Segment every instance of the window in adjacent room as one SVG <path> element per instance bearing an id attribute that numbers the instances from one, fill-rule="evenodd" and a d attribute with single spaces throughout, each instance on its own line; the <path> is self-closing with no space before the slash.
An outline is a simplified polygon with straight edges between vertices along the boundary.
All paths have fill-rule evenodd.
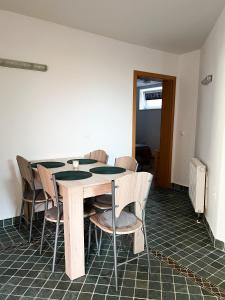
<path id="1" fill-rule="evenodd" d="M 144 88 L 140 88 L 139 91 L 139 110 L 143 110 L 160 109 L 162 108 L 162 85 L 160 86 Z"/>

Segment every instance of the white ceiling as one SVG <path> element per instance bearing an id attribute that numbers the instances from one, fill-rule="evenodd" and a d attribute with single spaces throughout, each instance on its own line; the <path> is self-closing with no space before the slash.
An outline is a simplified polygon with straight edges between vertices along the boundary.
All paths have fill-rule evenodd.
<path id="1" fill-rule="evenodd" d="M 113 38 L 123 41 L 148 47 L 175 53 L 183 53 L 197 49 L 199 49 L 216 21 L 225 4 L 225 0 L 0 0 L 0 9 L 7 10 L 53 22 L 75 28 Z"/>

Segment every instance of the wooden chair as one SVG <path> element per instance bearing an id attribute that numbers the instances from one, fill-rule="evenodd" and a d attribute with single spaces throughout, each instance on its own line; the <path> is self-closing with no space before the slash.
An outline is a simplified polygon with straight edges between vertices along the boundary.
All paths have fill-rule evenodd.
<path id="1" fill-rule="evenodd" d="M 112 210 L 108 210 L 90 217 L 91 222 L 92 222 L 102 231 L 113 235 L 114 264 L 115 277 L 116 287 L 116 291 L 118 288 L 117 267 L 124 264 L 128 262 L 126 261 L 118 265 L 117 264 L 116 235 L 123 235 L 132 234 L 141 229 L 143 230 L 148 259 L 149 267 L 150 271 L 150 262 L 147 238 L 145 223 L 145 208 L 153 176 L 149 173 L 145 172 L 141 172 L 139 173 L 132 173 L 125 176 L 119 178 L 112 182 Z M 122 210 L 130 203 L 135 203 L 141 208 L 142 212 L 142 217 L 138 218 L 135 214 Z M 137 258 L 138 257 L 128 260 L 130 261 Z M 143 254 L 138 256 L 139 257 L 145 254 Z M 101 243 L 99 243 L 100 248 Z"/>
<path id="2" fill-rule="evenodd" d="M 38 164 L 38 171 L 40 176 L 44 191 L 45 199 L 45 213 L 42 231 L 40 250 L 40 254 L 41 254 L 43 246 L 44 235 L 45 231 L 46 221 L 48 221 L 56 224 L 56 226 L 54 248 L 52 267 L 52 272 L 54 272 L 55 266 L 56 255 L 58 238 L 59 229 L 59 225 L 64 225 L 63 210 L 63 198 L 59 198 L 57 186 L 55 178 L 55 175 L 51 173 L 48 169 Z M 87 205 L 84 208 L 84 218 L 90 217 L 96 213 L 94 209 Z M 89 225 L 88 249 L 88 257 L 90 252 L 91 232 L 91 221 Z M 53 199 L 54 207 L 48 209 L 48 199 Z"/>
<path id="3" fill-rule="evenodd" d="M 120 157 L 115 159 L 115 166 L 124 168 L 131 171 L 136 172 L 138 167 L 138 163 L 137 163 L 136 159 L 133 158 L 128 156 L 123 156 L 125 157 Z M 112 207 L 112 195 L 110 194 L 105 194 L 95 198 L 95 201 L 93 202 L 93 206 L 99 209 L 104 210 L 111 209 Z"/>
<path id="4" fill-rule="evenodd" d="M 115 166 L 124 168 L 131 171 L 136 172 L 138 167 L 138 163 L 137 163 L 136 159 L 132 158 L 134 157 L 127 156 L 123 156 L 123 157 L 116 158 L 115 160 L 115 164 L 114 164 Z"/>
<path id="5" fill-rule="evenodd" d="M 19 230 L 20 230 L 24 211 L 24 207 L 25 203 L 27 203 L 31 205 L 30 225 L 28 242 L 31 243 L 32 234 L 33 220 L 35 208 L 36 203 L 37 204 L 43 203 L 45 202 L 45 198 L 44 193 L 42 187 L 35 179 L 33 175 L 33 170 L 32 170 L 30 162 L 28 161 L 24 158 L 18 155 L 16 157 L 21 176 L 22 180 L 22 202 L 20 214 L 19 226 Z"/>
<path id="6" fill-rule="evenodd" d="M 108 160 L 108 156 L 106 152 L 103 150 L 97 150 L 93 151 L 86 155 L 84 156 L 88 158 L 98 160 L 96 161 L 104 163 L 106 164 Z"/>

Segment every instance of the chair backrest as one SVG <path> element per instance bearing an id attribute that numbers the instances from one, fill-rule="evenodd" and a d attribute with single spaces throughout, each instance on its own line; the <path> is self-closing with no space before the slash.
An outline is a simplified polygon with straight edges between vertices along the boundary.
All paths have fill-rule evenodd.
<path id="1" fill-rule="evenodd" d="M 91 152 L 90 153 L 89 159 L 90 157 L 90 159 L 94 159 L 98 161 L 98 162 L 107 163 L 108 159 L 108 157 L 107 153 L 103 150 L 96 150 Z"/>
<path id="2" fill-rule="evenodd" d="M 35 190 L 34 182 L 34 178 L 32 169 L 29 161 L 24 158 L 24 157 L 17 155 L 16 158 L 20 172 L 23 183 L 24 184 L 28 183 L 31 190 Z"/>
<path id="3" fill-rule="evenodd" d="M 49 170 L 41 165 L 37 165 L 38 172 L 40 177 L 43 188 L 45 194 L 46 200 L 50 198 L 52 199 L 56 207 L 57 205 L 58 207 L 58 195 L 57 188 L 56 184 L 55 177 Z"/>
<path id="4" fill-rule="evenodd" d="M 118 218 L 120 214 L 124 207 L 133 202 L 137 202 L 142 211 L 144 209 L 148 196 L 152 181 L 153 175 L 149 173 L 145 172 L 136 172 L 121 177 L 113 181 L 112 182 L 112 195 L 113 199 L 112 199 L 115 204 L 115 217 Z"/>
<path id="5" fill-rule="evenodd" d="M 124 168 L 128 170 L 136 172 L 137 170 L 138 164 L 136 160 L 136 159 L 133 158 L 129 156 L 123 156 L 125 157 L 120 157 L 115 159 L 115 166 Z"/>

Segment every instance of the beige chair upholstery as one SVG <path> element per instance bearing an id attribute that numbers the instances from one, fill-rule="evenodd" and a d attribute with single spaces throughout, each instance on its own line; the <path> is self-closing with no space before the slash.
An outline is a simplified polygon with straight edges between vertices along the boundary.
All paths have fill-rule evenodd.
<path id="1" fill-rule="evenodd" d="M 124 168 L 131 171 L 136 172 L 138 165 L 137 161 L 133 158 L 128 156 L 124 156 L 115 159 L 115 166 Z M 103 195 L 96 197 L 94 202 L 93 205 L 94 207 L 102 210 L 106 210 L 112 208 L 112 198 L 111 194 L 106 194 L 104 195 Z"/>
<path id="2" fill-rule="evenodd" d="M 127 234 L 132 233 L 141 228 L 142 224 L 141 220 L 136 217 L 133 213 L 125 212 L 127 211 L 122 211 L 119 217 L 116 221 L 116 234 Z M 95 216 L 91 217 L 91 221 L 102 230 L 105 232 L 112 234 L 113 233 L 112 222 L 112 210 L 108 210 L 100 214 L 96 214 Z"/>
<path id="3" fill-rule="evenodd" d="M 48 221 L 56 223 L 57 221 L 57 207 L 53 207 L 49 209 L 45 212 L 45 217 Z M 86 218 L 95 215 L 96 213 L 94 209 L 90 207 L 85 208 L 84 206 L 84 218 Z M 61 204 L 60 209 L 60 223 L 64 223 L 63 211 L 63 207 Z"/>
<path id="4" fill-rule="evenodd" d="M 145 222 L 145 208 L 152 180 L 152 174 L 145 172 L 133 172 L 133 173 L 120 177 L 112 182 L 112 209 L 95 215 L 90 217 L 91 222 L 101 230 L 98 250 L 98 254 L 100 254 L 101 243 L 102 239 L 102 231 L 113 235 L 114 268 L 116 290 L 118 290 L 118 278 L 117 267 L 122 265 L 143 255 L 140 255 L 117 265 L 117 235 L 132 234 L 138 231 L 142 230 L 144 234 L 144 237 L 148 259 L 149 271 L 150 269 L 150 259 Z M 124 211 L 124 208 L 131 203 L 135 203 L 135 208 L 137 215 Z"/>
<path id="5" fill-rule="evenodd" d="M 56 223 L 57 221 L 57 216 L 58 212 L 57 207 L 53 206 L 55 207 L 53 207 L 45 211 L 45 217 L 47 221 L 48 219 L 48 221 Z M 60 223 L 63 223 L 64 222 L 63 215 L 63 206 L 61 206 L 60 209 Z"/>
<path id="6" fill-rule="evenodd" d="M 128 156 L 124 156 L 122 157 L 116 158 L 115 161 L 115 166 L 124 168 L 131 171 L 136 172 L 138 167 L 138 162 L 132 157 Z"/>
<path id="7" fill-rule="evenodd" d="M 22 183 L 27 183 L 29 186 L 31 190 L 33 190 L 35 189 L 34 182 L 34 178 L 31 166 L 29 161 L 24 158 L 24 157 L 17 155 L 16 158 L 20 172 L 22 180 L 25 181 Z"/>
<path id="8" fill-rule="evenodd" d="M 112 195 L 110 194 L 106 194 L 102 195 L 95 197 L 93 204 L 94 207 L 102 210 L 107 210 L 112 208 Z"/>
<path id="9" fill-rule="evenodd" d="M 23 157 L 18 155 L 16 158 L 20 172 L 22 181 L 22 202 L 20 216 L 19 229 L 20 229 L 24 212 L 24 207 L 25 203 L 30 203 L 31 207 L 30 223 L 29 236 L 29 242 L 31 242 L 32 234 L 33 221 L 33 217 L 35 209 L 35 205 L 40 203 L 45 202 L 45 196 L 42 187 L 34 177 L 33 170 L 32 170 L 30 162 Z"/>
<path id="10" fill-rule="evenodd" d="M 106 164 L 108 160 L 108 156 L 106 152 L 103 150 L 96 150 L 91 152 L 88 154 L 84 156 L 87 158 L 94 159 L 98 161 L 99 162 L 105 163 Z"/>
<path id="11" fill-rule="evenodd" d="M 45 212 L 43 225 L 42 232 L 40 249 L 40 253 L 41 255 L 43 244 L 45 231 L 46 221 L 52 222 L 56 224 L 55 235 L 55 239 L 53 257 L 52 268 L 52 272 L 54 272 L 55 267 L 56 255 L 58 239 L 59 227 L 60 224 L 63 224 L 63 205 L 61 201 L 59 199 L 57 186 L 54 174 L 51 173 L 48 169 L 41 165 L 37 165 L 37 169 L 40 177 L 44 192 L 46 201 L 45 202 Z M 54 204 L 54 208 L 48 209 L 48 200 L 49 198 L 53 199 Z"/>
<path id="12" fill-rule="evenodd" d="M 53 259 L 52 267 L 52 271 L 54 272 L 56 256 L 56 253 L 58 237 L 59 225 L 63 224 L 64 223 L 63 212 L 63 198 L 60 199 L 59 195 L 58 194 L 58 190 L 54 174 L 50 174 L 52 173 L 46 168 L 38 164 L 37 168 L 40 176 L 44 191 L 46 201 L 45 210 L 45 215 L 43 225 L 41 241 L 40 252 L 41 254 L 43 244 L 44 236 L 46 221 L 52 222 L 56 224 L 55 241 Z M 90 205 L 86 204 L 84 206 L 84 218 L 86 218 L 90 216 L 93 216 L 96 212 Z M 52 208 L 48 209 L 47 204 L 47 202 L 49 198 L 53 199 L 55 206 Z M 90 249 L 91 226 L 90 222 L 89 229 L 89 244 L 88 248 Z"/>
<path id="13" fill-rule="evenodd" d="M 115 184 L 117 187 L 115 190 L 115 201 L 116 227 L 116 231 L 120 234 L 125 234 L 129 233 L 134 232 L 142 225 L 142 220 L 138 219 L 133 213 L 123 211 L 124 207 L 132 203 L 138 202 L 139 206 L 144 209 L 145 203 L 144 202 L 147 198 L 152 179 L 152 174 L 144 172 L 136 173 L 136 172 L 121 177 L 115 180 Z M 102 230 L 112 234 L 112 210 L 109 210 L 102 213 L 101 212 L 90 218 L 93 223 Z M 111 200 L 112 198 L 111 194 L 107 196 L 111 196 Z"/>
<path id="14" fill-rule="evenodd" d="M 37 190 L 36 194 L 35 203 L 35 204 L 45 202 L 45 196 L 43 190 Z M 25 202 L 29 202 L 32 203 L 33 192 L 30 190 L 26 190 L 24 193 L 24 200 Z"/>

